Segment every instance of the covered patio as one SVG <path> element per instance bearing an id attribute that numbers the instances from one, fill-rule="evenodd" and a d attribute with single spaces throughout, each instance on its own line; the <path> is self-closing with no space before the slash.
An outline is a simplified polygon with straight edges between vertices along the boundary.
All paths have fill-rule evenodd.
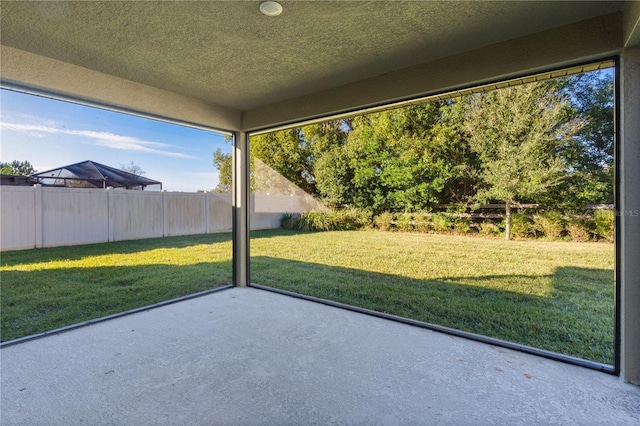
<path id="1" fill-rule="evenodd" d="M 0 81 L 5 88 L 222 132 L 233 137 L 233 285 L 231 289 L 2 348 L 2 424 L 638 424 L 640 418 L 640 308 L 640 168 L 640 1 L 472 2 L 282 1 L 281 16 L 263 16 L 259 1 L 230 2 L 2 2 Z M 333 118 L 550 78 L 591 68 L 604 62 L 616 64 L 616 360 L 613 375 L 250 287 L 250 202 L 248 146 L 250 135 Z"/>
<path id="2" fill-rule="evenodd" d="M 569 424 L 631 425 L 640 422 L 640 389 L 603 373 L 428 330 L 254 288 L 233 288 L 2 349 L 2 424 L 13 425 L 59 424 L 194 425 L 408 424 L 509 424 L 514 425 Z"/>

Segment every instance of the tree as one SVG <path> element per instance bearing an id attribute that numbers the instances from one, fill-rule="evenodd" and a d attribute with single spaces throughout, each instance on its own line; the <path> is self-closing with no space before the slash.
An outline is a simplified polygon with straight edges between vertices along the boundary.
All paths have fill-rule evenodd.
<path id="1" fill-rule="evenodd" d="M 250 158 L 257 158 L 269 167 L 304 191 L 310 194 L 315 194 L 315 181 L 313 173 L 311 153 L 309 145 L 300 128 L 293 128 L 254 136 L 250 137 Z M 256 184 L 260 183 L 261 188 L 269 187 L 269 175 L 255 176 Z"/>
<path id="2" fill-rule="evenodd" d="M 10 162 L 0 162 L 0 173 L 4 174 L 13 175 L 18 175 L 27 176 L 37 172 L 34 168 L 29 161 L 19 161 L 15 160 Z"/>
<path id="3" fill-rule="evenodd" d="M 119 166 L 120 170 L 133 174 L 140 176 L 144 176 L 146 173 L 140 166 L 136 164 L 132 161 L 131 161 L 127 164 L 119 164 Z"/>
<path id="4" fill-rule="evenodd" d="M 320 195 L 328 206 L 333 208 L 353 203 L 354 194 L 353 177 L 354 170 L 350 163 L 350 159 L 346 153 L 346 148 L 343 146 L 333 146 L 325 152 L 315 161 L 315 171 L 316 187 Z"/>
<path id="5" fill-rule="evenodd" d="M 268 188 L 271 183 L 266 181 L 278 174 L 282 176 L 307 192 L 315 193 L 314 182 L 311 168 L 307 162 L 311 158 L 300 128 L 296 128 L 259 135 L 251 136 L 250 141 L 250 150 L 249 154 L 250 166 L 250 189 L 255 190 L 257 180 L 262 188 Z M 227 192 L 231 190 L 232 180 L 232 153 L 226 154 L 219 148 L 213 154 L 213 164 L 219 172 L 219 183 L 214 192 Z M 256 157 L 267 166 L 277 172 L 257 176 L 254 165 Z"/>
<path id="6" fill-rule="evenodd" d="M 564 146 L 560 154 L 566 160 L 567 176 L 560 185 L 551 189 L 542 200 L 547 205 L 569 211 L 581 211 L 586 204 L 613 203 L 614 169 L 613 159 L 614 153 L 614 107 L 613 78 L 610 70 L 580 74 L 560 79 L 560 90 L 565 94 L 569 104 L 567 111 L 568 116 L 581 119 L 585 124 L 568 145 Z"/>
<path id="7" fill-rule="evenodd" d="M 385 211 L 415 211 L 433 208 L 439 204 L 465 201 L 469 194 L 473 193 L 477 179 L 475 175 L 476 154 L 470 150 L 468 144 L 459 131 L 462 121 L 455 103 L 442 101 L 410 106 L 404 108 L 356 117 L 351 122 L 346 144 L 335 146 L 323 154 L 317 161 L 315 169 L 316 185 L 320 193 L 333 204 L 346 204 L 378 213 Z"/>
<path id="8" fill-rule="evenodd" d="M 486 93 L 466 97 L 466 128 L 471 149 L 476 152 L 482 163 L 481 170 L 482 185 L 474 198 L 479 202 L 497 200 L 505 203 L 506 240 L 510 240 L 511 208 L 518 201 L 533 201 L 561 182 L 566 174 L 566 165 L 559 153 L 568 145 L 584 125 L 581 120 L 566 118 L 567 99 L 557 93 L 553 82 L 542 82 L 496 90 Z"/>
<path id="9" fill-rule="evenodd" d="M 217 148 L 213 154 L 213 164 L 218 170 L 218 184 L 214 190 L 214 192 L 231 192 L 232 184 L 232 153 L 224 154 L 220 148 Z"/>
<path id="10" fill-rule="evenodd" d="M 282 182 L 281 176 L 293 183 L 311 195 L 317 195 L 315 172 L 315 162 L 333 146 L 344 144 L 349 128 L 349 120 L 336 120 L 327 122 L 250 137 L 250 186 L 253 191 L 256 187 L 265 188 L 272 188 L 277 191 Z M 213 165 L 218 169 L 220 184 L 216 191 L 225 191 L 230 190 L 232 179 L 232 156 L 217 149 L 213 156 Z M 255 169 L 255 158 L 270 169 L 267 173 L 262 173 L 266 168 Z"/>
<path id="11" fill-rule="evenodd" d="M 253 136 L 250 141 L 250 186 L 271 193 L 288 190 L 280 176 L 333 207 L 351 206 L 375 212 L 430 210 L 442 204 L 455 204 L 496 200 L 505 202 L 509 238 L 511 205 L 516 202 L 536 202 L 567 211 L 586 204 L 609 202 L 613 192 L 613 86 L 610 74 L 599 72 L 568 77 L 471 96 L 410 106 L 402 108 Z M 220 190 L 229 190 L 231 183 L 231 155 L 217 151 L 214 155 L 214 164 L 220 172 Z M 259 170 L 255 166 L 257 158 L 261 161 Z"/>

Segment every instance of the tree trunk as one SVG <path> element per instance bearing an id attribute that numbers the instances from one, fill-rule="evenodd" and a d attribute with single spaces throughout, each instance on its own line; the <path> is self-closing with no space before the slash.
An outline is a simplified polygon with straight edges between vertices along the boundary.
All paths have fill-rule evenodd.
<path id="1" fill-rule="evenodd" d="M 506 223 L 505 234 L 505 238 L 507 241 L 510 240 L 511 224 L 511 204 L 510 200 L 507 200 L 505 204 L 506 206 L 505 225 Z"/>

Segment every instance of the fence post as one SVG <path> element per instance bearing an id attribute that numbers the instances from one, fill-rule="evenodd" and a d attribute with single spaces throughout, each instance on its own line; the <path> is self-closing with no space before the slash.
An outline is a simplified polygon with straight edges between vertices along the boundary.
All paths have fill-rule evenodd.
<path id="1" fill-rule="evenodd" d="M 204 216 L 203 216 L 205 224 L 205 233 L 208 234 L 210 230 L 209 221 L 209 198 L 208 194 L 210 194 L 206 191 L 203 192 L 204 200 L 204 204 L 203 202 L 204 208 Z"/>
<path id="2" fill-rule="evenodd" d="M 42 184 L 36 184 L 33 186 L 34 190 L 34 215 L 35 221 L 34 225 L 35 229 L 35 248 L 43 248 L 43 237 L 44 233 L 43 226 L 43 217 L 42 194 Z"/>
<path id="3" fill-rule="evenodd" d="M 115 241 L 114 236 L 114 201 L 115 203 L 114 196 L 114 187 L 107 187 L 107 209 L 108 215 L 107 219 L 108 223 L 108 241 L 111 242 Z"/>
<path id="4" fill-rule="evenodd" d="M 162 190 L 162 207 L 163 229 L 163 235 L 161 236 L 165 237 L 168 236 L 168 222 L 167 207 L 167 203 L 166 190 Z"/>

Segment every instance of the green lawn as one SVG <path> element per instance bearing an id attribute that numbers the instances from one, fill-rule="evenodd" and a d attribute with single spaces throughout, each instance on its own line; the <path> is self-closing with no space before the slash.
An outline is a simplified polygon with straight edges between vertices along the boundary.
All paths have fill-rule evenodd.
<path id="1" fill-rule="evenodd" d="M 232 249 L 230 233 L 204 235 L 163 238 L 78 246 L 40 249 L 1 253 L 0 266 L 1 335 L 4 341 L 112 314 L 232 283 Z"/>
<path id="2" fill-rule="evenodd" d="M 300 234 L 284 231 L 251 234 L 263 237 L 252 240 L 251 282 L 288 290 L 528 345 L 607 364 L 613 364 L 614 318 L 614 244 L 529 241 L 518 241 L 462 236 L 372 231 L 333 232 Z"/>
<path id="3" fill-rule="evenodd" d="M 613 278 L 614 249 L 612 244 L 527 241 L 509 241 L 478 237 L 362 231 L 314 233 L 273 230 L 252 232 L 251 278 L 253 282 L 503 339 L 608 364 L 613 364 L 614 283 Z M 2 253 L 1 261 L 2 340 L 8 340 L 215 287 L 231 282 L 231 243 L 229 233 Z"/>

